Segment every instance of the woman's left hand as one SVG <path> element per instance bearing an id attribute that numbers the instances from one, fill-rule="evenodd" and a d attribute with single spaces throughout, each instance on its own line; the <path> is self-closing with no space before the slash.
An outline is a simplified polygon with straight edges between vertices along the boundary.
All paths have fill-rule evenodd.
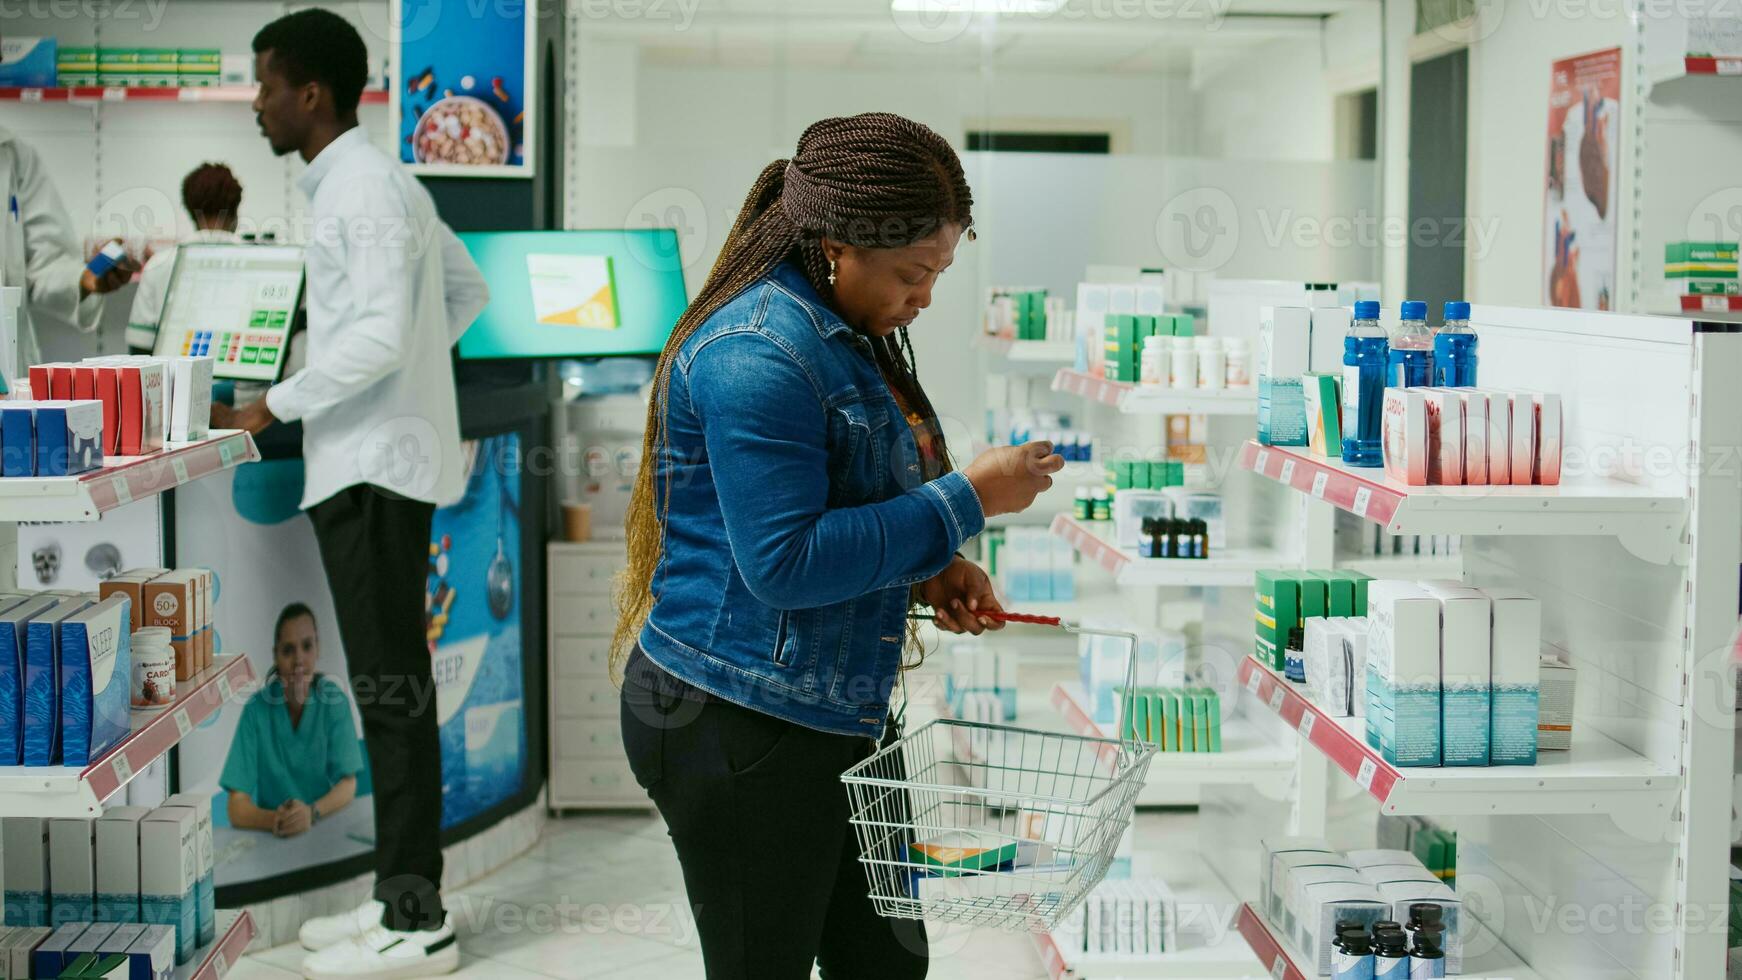
<path id="1" fill-rule="evenodd" d="M 919 597 L 933 608 L 937 627 L 946 632 L 980 635 L 985 629 L 1002 630 L 1004 623 L 974 615 L 983 610 L 1003 611 L 985 572 L 976 564 L 958 556 L 942 572 L 919 585 Z"/>

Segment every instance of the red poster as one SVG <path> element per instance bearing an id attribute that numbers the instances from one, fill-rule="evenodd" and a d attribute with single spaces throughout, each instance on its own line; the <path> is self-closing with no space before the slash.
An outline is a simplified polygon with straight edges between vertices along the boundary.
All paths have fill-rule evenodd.
<path id="1" fill-rule="evenodd" d="M 1549 104 L 1544 227 L 1544 305 L 1593 309 L 1613 309 L 1618 266 L 1619 152 L 1621 133 L 1621 48 L 1616 48 L 1557 61 L 1552 66 Z"/>

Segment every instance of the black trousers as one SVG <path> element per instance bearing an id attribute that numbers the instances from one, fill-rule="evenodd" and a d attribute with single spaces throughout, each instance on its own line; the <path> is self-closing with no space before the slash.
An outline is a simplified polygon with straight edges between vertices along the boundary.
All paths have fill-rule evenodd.
<path id="1" fill-rule="evenodd" d="M 920 980 L 927 973 L 928 955 L 924 923 L 879 917 L 869 898 L 841 773 L 872 751 L 869 739 L 820 732 L 707 696 L 668 677 L 636 650 L 622 691 L 621 726 L 631 768 L 666 820 L 683 872 L 688 900 L 694 911 L 708 980 L 808 980 L 814 963 L 826 980 Z"/>
<path id="2" fill-rule="evenodd" d="M 428 570 L 433 504 L 410 500 L 365 484 L 349 487 L 309 510 L 334 602 L 352 685 L 362 719 L 374 790 L 376 880 L 374 896 L 385 903 L 384 925 L 397 930 L 439 927 L 445 915 L 439 893 L 443 864 L 440 841 L 442 792 L 440 750 L 434 686 L 424 618 L 424 593 Z"/>

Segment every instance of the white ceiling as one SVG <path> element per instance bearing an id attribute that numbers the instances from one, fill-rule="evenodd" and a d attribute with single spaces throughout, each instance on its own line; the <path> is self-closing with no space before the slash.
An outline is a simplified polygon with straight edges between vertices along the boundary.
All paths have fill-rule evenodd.
<path id="1" fill-rule="evenodd" d="M 936 6 L 925 14 L 893 12 L 888 0 L 571 0 L 571 13 L 586 36 L 631 40 L 640 47 L 643 62 L 659 65 L 873 69 L 910 66 L 932 70 L 952 66 L 967 70 L 1150 73 L 1184 73 L 1198 60 L 1282 38 L 1317 39 L 1323 18 L 1380 0 L 1067 0 L 1062 11 L 1044 16 L 968 14 L 969 0 L 920 0 Z M 622 16 L 622 11 L 644 11 L 643 16 Z"/>

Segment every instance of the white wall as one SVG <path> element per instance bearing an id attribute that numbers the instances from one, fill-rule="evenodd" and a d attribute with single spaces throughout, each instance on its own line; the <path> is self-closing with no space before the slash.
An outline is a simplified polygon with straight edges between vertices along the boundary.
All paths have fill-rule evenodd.
<path id="1" fill-rule="evenodd" d="M 1127 136 L 1123 151 L 1141 154 L 1193 154 L 1196 107 L 1184 76 L 1011 73 L 983 74 L 971 67 L 953 71 L 846 71 L 805 68 L 676 67 L 642 63 L 635 93 L 640 146 L 766 146 L 785 155 L 808 124 L 820 118 L 870 111 L 889 111 L 926 123 L 959 145 L 967 129 L 983 120 L 1081 120 L 1086 124 L 1110 125 Z"/>
<path id="2" fill-rule="evenodd" d="M 1472 248 L 1467 257 L 1465 294 L 1471 301 L 1490 304 L 1534 306 L 1542 305 L 1544 184 L 1550 66 L 1555 60 L 1622 45 L 1624 64 L 1632 61 L 1630 24 L 1622 15 L 1602 16 L 1604 10 L 1625 5 L 1577 4 L 1582 16 L 1567 16 L 1564 5 L 1549 4 L 1508 10 L 1470 48 L 1468 211 L 1473 221 L 1493 224 L 1494 243 L 1481 254 Z M 1632 176 L 1623 172 L 1619 179 L 1630 182 Z"/>
<path id="3" fill-rule="evenodd" d="M 1207 158 L 1325 160 L 1333 156 L 1333 95 L 1327 83 L 1328 58 L 1322 40 L 1285 39 L 1269 42 L 1210 77 L 1200 88 L 1200 149 Z"/>

